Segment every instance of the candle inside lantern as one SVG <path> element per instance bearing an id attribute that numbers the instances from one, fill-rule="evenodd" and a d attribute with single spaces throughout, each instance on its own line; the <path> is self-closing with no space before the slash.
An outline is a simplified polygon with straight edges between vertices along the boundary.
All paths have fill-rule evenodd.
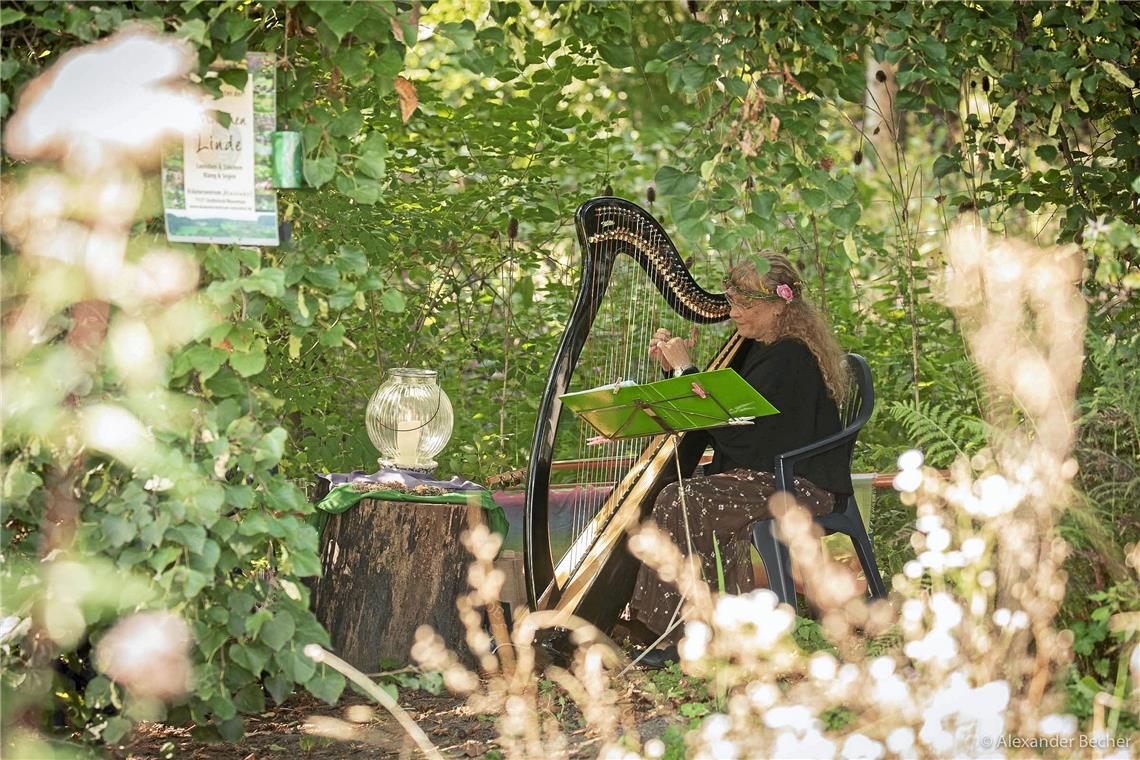
<path id="1" fill-rule="evenodd" d="M 396 434 L 396 448 L 395 461 L 397 465 L 416 466 L 419 461 L 418 453 L 423 433 L 423 422 L 416 417 L 412 416 L 406 416 L 400 422 Z"/>

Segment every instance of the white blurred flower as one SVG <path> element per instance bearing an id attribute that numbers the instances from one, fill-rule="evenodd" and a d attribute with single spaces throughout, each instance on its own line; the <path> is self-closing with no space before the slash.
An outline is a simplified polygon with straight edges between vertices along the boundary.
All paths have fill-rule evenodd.
<path id="1" fill-rule="evenodd" d="M 895 490 L 905 493 L 916 491 L 923 482 L 923 475 L 921 470 L 902 470 L 894 477 L 892 484 Z"/>
<path id="2" fill-rule="evenodd" d="M 924 456 L 922 452 L 916 449 L 912 449 L 905 452 L 898 457 L 897 463 L 900 470 L 917 470 L 924 464 Z"/>
<path id="3" fill-rule="evenodd" d="M 67 54 L 25 89 L 6 131 L 5 142 L 8 153 L 19 159 L 35 159 L 61 155 L 72 149 L 71 157 L 98 163 L 102 147 L 130 153 L 151 148 L 160 138 L 176 133 L 185 133 L 198 127 L 203 107 L 201 98 L 184 88 L 186 75 L 197 62 L 188 45 L 171 39 L 126 30 L 99 44 L 85 47 Z"/>
<path id="4" fill-rule="evenodd" d="M 711 631 L 707 625 L 699 621 L 693 621 L 685 625 L 685 635 L 679 645 L 678 649 L 681 659 L 687 661 L 700 660 L 705 654 L 708 644 L 711 639 Z"/>
<path id="5" fill-rule="evenodd" d="M 1076 716 L 1068 714 L 1049 714 L 1042 718 L 1039 723 L 1039 732 L 1044 736 L 1072 736 L 1076 733 L 1078 726 L 1078 722 Z"/>
<path id="6" fill-rule="evenodd" d="M 1010 625 L 1012 617 L 1011 611 L 1006 608 L 998 608 L 993 613 L 992 618 L 995 624 L 1000 627 L 1004 628 Z"/>
<path id="7" fill-rule="evenodd" d="M 781 732 L 777 737 L 772 754 L 773 759 L 802 760 L 809 758 L 816 760 L 829 760 L 835 757 L 836 747 L 835 743 L 825 737 L 817 730 L 813 729 L 801 738 L 795 733 L 789 732 Z"/>
<path id="8" fill-rule="evenodd" d="M 664 756 L 666 750 L 666 746 L 662 740 L 658 738 L 653 738 L 646 742 L 644 748 L 646 757 L 654 759 L 659 758 Z"/>
<path id="9" fill-rule="evenodd" d="M 870 664 L 868 671 L 872 678 L 879 680 L 886 678 L 894 673 L 896 665 L 893 659 L 885 656 L 874 658 Z"/>
<path id="10" fill-rule="evenodd" d="M 927 535 L 926 543 L 927 549 L 937 552 L 943 552 L 950 544 L 950 534 L 945 528 L 938 528 L 933 530 Z"/>
<path id="11" fill-rule="evenodd" d="M 1094 241 L 1100 236 L 1107 233 L 1111 228 L 1109 224 L 1105 221 L 1105 215 L 1100 215 L 1094 219 L 1090 219 L 1087 224 L 1084 231 L 1083 237 L 1085 241 L 1090 242 Z"/>
<path id="12" fill-rule="evenodd" d="M 955 599 L 945 592 L 938 592 L 931 597 L 930 606 L 935 615 L 936 623 L 938 627 L 949 629 L 953 628 L 959 624 L 962 618 L 962 609 Z"/>
<path id="13" fill-rule="evenodd" d="M 984 553 L 986 546 L 985 540 L 979 537 L 972 537 L 962 542 L 961 549 L 963 554 L 967 559 L 972 560 L 980 558 Z"/>
<path id="14" fill-rule="evenodd" d="M 902 755 L 914 747 L 915 735 L 913 730 L 909 727 L 902 727 L 891 731 L 887 738 L 887 747 L 893 754 Z"/>
<path id="15" fill-rule="evenodd" d="M 135 416 L 121 407 L 109 404 L 95 404 L 84 409 L 81 413 L 83 435 L 86 445 L 93 449 L 109 454 L 128 463 L 134 463 L 144 458 L 151 453 L 152 441 L 151 435 Z"/>
<path id="16" fill-rule="evenodd" d="M 731 721 L 727 715 L 717 713 L 710 716 L 702 723 L 701 730 L 703 738 L 709 741 L 715 741 L 723 738 L 728 735 L 731 728 Z"/>
<path id="17" fill-rule="evenodd" d="M 746 686 L 746 695 L 754 707 L 760 710 L 766 709 L 776 703 L 778 699 L 782 696 L 779 690 L 771 684 L 755 681 Z"/>
<path id="18" fill-rule="evenodd" d="M 925 610 L 925 605 L 920 599 L 908 599 L 903 603 L 902 610 L 902 615 L 905 621 L 916 621 L 921 620 Z"/>
<path id="19" fill-rule="evenodd" d="M 919 561 L 911 560 L 904 563 L 903 572 L 908 578 L 917 579 L 922 577 L 924 571 L 923 566 Z"/>
<path id="20" fill-rule="evenodd" d="M 885 754 L 883 744 L 859 733 L 848 736 L 840 752 L 842 758 L 876 760 Z"/>
<path id="21" fill-rule="evenodd" d="M 838 667 L 836 658 L 829 653 L 823 652 L 818 652 L 811 657 L 809 664 L 809 671 L 813 679 L 827 681 L 833 679 L 836 675 Z"/>
<path id="22" fill-rule="evenodd" d="M 763 720 L 766 725 L 771 728 L 788 728 L 801 733 L 805 732 L 814 727 L 817 722 L 808 707 L 801 705 L 785 705 L 771 708 L 765 712 Z"/>
<path id="23" fill-rule="evenodd" d="M 904 650 L 906 655 L 920 662 L 936 662 L 945 665 L 950 663 L 957 654 L 958 648 L 956 640 L 943 628 L 936 628 L 921 639 L 909 642 L 905 646 Z"/>
<path id="24" fill-rule="evenodd" d="M 137 613 L 119 621 L 98 643 L 95 657 L 98 668 L 114 681 L 124 686 L 137 695 L 167 700 L 183 694 L 188 690 L 191 671 L 189 651 L 192 641 L 190 629 L 181 617 L 165 611 Z"/>
<path id="25" fill-rule="evenodd" d="M 929 534 L 931 532 L 938 529 L 942 526 L 942 518 L 937 515 L 923 515 L 916 520 L 915 526 L 918 531 Z"/>
<path id="26" fill-rule="evenodd" d="M 992 588 L 996 582 L 996 575 L 990 570 L 985 570 L 978 574 L 978 584 L 984 588 Z"/>

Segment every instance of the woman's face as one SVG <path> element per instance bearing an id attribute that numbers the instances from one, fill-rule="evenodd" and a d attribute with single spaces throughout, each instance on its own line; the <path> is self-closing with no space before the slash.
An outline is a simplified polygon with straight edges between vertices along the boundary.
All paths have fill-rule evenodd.
<path id="1" fill-rule="evenodd" d="M 741 336 L 746 338 L 766 340 L 774 335 L 778 319 L 786 304 L 781 300 L 748 299 L 729 294 L 730 309 L 729 316 L 734 322 L 737 330 Z"/>

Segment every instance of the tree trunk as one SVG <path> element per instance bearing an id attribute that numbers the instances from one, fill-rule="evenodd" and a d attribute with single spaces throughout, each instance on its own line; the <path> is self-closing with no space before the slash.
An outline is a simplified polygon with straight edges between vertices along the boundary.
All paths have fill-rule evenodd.
<path id="1" fill-rule="evenodd" d="M 313 608 L 318 619 L 329 631 L 333 652 L 366 673 L 380 670 L 381 658 L 408 664 L 416 628 L 429 624 L 467 664 L 473 661 L 465 646 L 465 631 L 456 611 L 456 599 L 466 591 L 466 569 L 470 559 L 460 542 L 460 534 L 483 517 L 479 506 L 382 501 L 367 498 L 343 513 L 331 515 L 322 534 L 320 552 L 323 575 L 313 583 Z"/>

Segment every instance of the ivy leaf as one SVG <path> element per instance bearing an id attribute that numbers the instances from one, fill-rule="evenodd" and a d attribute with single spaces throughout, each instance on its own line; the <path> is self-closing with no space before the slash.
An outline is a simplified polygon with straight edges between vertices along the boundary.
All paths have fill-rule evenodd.
<path id="1" fill-rule="evenodd" d="M 292 615 L 286 611 L 282 610 L 274 615 L 272 619 L 263 624 L 259 633 L 259 639 L 275 651 L 281 650 L 293 637 L 295 630 L 295 625 Z"/>
<path id="2" fill-rule="evenodd" d="M 323 672 L 310 679 L 305 685 L 307 690 L 314 696 L 330 704 L 335 704 L 338 700 L 346 685 L 345 678 L 338 672 L 326 667 L 322 668 Z"/>
<path id="3" fill-rule="evenodd" d="M 335 155 L 324 155 L 315 159 L 304 159 L 302 163 L 303 173 L 306 182 L 310 187 L 318 188 L 330 181 L 335 176 L 337 163 Z"/>
<path id="4" fill-rule="evenodd" d="M 232 717 L 226 720 L 216 721 L 216 727 L 220 735 L 228 741 L 235 742 L 241 739 L 244 734 L 244 719 L 237 717 Z"/>
<path id="5" fill-rule="evenodd" d="M 671 166 L 663 166 L 657 172 L 654 179 L 657 193 L 662 196 L 690 196 L 698 186 L 699 180 L 698 175 L 685 173 L 678 169 Z"/>

